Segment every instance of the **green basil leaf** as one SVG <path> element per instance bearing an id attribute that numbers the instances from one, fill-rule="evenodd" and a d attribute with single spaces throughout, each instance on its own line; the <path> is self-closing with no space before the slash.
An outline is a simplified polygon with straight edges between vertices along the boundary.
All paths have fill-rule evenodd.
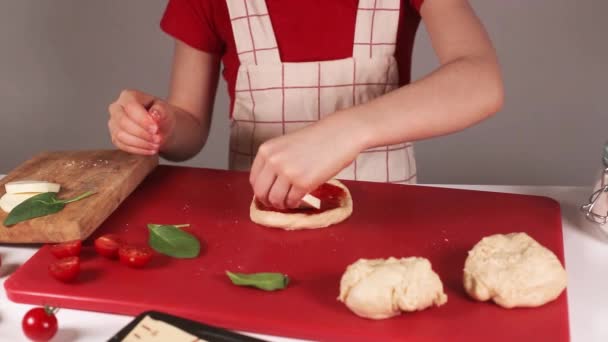
<path id="1" fill-rule="evenodd" d="M 183 228 L 191 226 L 188 224 L 171 225 L 155 224 L 147 224 L 148 228 L 153 229 L 151 228 L 156 228 L 164 226 L 170 226 L 178 228 Z"/>
<path id="2" fill-rule="evenodd" d="M 3 223 L 7 228 L 21 222 L 34 218 L 49 215 L 61 211 L 65 206 L 65 204 L 56 201 L 56 193 L 49 192 L 39 194 L 30 198 L 13 208 Z"/>
<path id="3" fill-rule="evenodd" d="M 255 273 L 251 274 L 237 273 L 233 273 L 227 270 L 226 273 L 234 285 L 241 286 L 249 286 L 268 291 L 283 289 L 289 284 L 289 276 L 279 273 Z"/>
<path id="4" fill-rule="evenodd" d="M 88 191 L 76 197 L 71 199 L 61 200 L 55 200 L 57 201 L 66 204 L 72 203 L 78 201 L 79 201 L 95 194 L 95 192 L 93 191 Z"/>
<path id="5" fill-rule="evenodd" d="M 179 227 L 185 227 L 189 225 L 167 225 L 149 224 L 148 227 L 150 231 L 149 240 L 150 247 L 160 253 L 177 258 L 194 258 L 198 256 L 200 252 L 200 243 L 196 237 L 191 234 L 179 229 Z"/>
<path id="6" fill-rule="evenodd" d="M 62 200 L 57 199 L 57 194 L 53 192 L 42 193 L 28 199 L 15 207 L 9 214 L 3 223 L 7 228 L 20 222 L 28 220 L 33 218 L 45 216 L 56 213 L 64 209 L 65 205 L 88 197 L 95 193 L 90 191 L 72 199 Z"/>

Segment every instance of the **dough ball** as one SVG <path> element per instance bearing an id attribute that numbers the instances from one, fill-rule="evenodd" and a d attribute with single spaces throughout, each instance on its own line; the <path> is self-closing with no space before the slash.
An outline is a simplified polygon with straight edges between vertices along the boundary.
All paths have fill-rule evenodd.
<path id="1" fill-rule="evenodd" d="M 410 312 L 424 309 L 433 305 L 440 306 L 447 302 L 447 297 L 443 290 L 443 285 L 438 275 L 432 270 L 430 262 L 426 258 L 413 257 L 398 259 L 392 257 L 387 259 L 361 259 L 348 266 L 341 280 L 339 300 L 345 304 L 349 309 L 359 316 L 372 319 L 384 319 L 398 315 L 403 311 Z"/>
<path id="2" fill-rule="evenodd" d="M 473 298 L 480 301 L 492 300 L 499 305 L 506 308 L 540 306 L 557 298 L 566 286 L 567 282 L 566 272 L 555 254 L 524 233 L 512 233 L 507 235 L 499 234 L 485 237 L 470 251 L 465 263 L 464 272 L 464 286 L 467 293 Z"/>

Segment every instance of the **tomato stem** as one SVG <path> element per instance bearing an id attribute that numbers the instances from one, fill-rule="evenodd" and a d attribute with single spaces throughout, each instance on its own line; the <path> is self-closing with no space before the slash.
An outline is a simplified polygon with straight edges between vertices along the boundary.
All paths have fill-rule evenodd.
<path id="1" fill-rule="evenodd" d="M 44 308 L 45 313 L 49 316 L 53 316 L 59 311 L 59 307 L 54 307 L 47 305 L 45 305 Z"/>

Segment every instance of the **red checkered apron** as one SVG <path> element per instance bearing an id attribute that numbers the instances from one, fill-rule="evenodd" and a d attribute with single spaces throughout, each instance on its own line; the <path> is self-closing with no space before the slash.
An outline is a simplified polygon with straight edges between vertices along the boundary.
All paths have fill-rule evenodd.
<path id="1" fill-rule="evenodd" d="M 240 63 L 237 77 L 233 112 L 231 117 L 230 168 L 236 170 L 249 170 L 260 144 L 270 139 L 299 129 L 317 121 L 338 110 L 367 102 L 398 87 L 398 66 L 394 56 L 401 0 L 360 0 L 357 13 L 352 57 L 336 60 L 314 62 L 282 63 L 265 0 L 227 0 L 233 30 Z M 339 179 L 358 180 L 412 184 L 416 182 L 416 169 L 412 143 L 400 144 L 375 148 L 364 151 L 347 167 L 335 177 Z"/>

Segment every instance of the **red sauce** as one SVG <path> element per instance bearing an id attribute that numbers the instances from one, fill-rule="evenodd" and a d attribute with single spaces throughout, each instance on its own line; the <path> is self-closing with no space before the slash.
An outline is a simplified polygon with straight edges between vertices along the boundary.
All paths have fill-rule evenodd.
<path id="1" fill-rule="evenodd" d="M 255 201 L 256 205 L 259 210 L 286 213 L 299 213 L 311 215 L 320 213 L 340 207 L 347 193 L 340 187 L 329 183 L 325 183 L 310 193 L 310 194 L 320 199 L 321 203 L 320 209 L 310 208 L 284 209 L 283 210 L 270 207 L 267 207 L 256 199 Z"/>

